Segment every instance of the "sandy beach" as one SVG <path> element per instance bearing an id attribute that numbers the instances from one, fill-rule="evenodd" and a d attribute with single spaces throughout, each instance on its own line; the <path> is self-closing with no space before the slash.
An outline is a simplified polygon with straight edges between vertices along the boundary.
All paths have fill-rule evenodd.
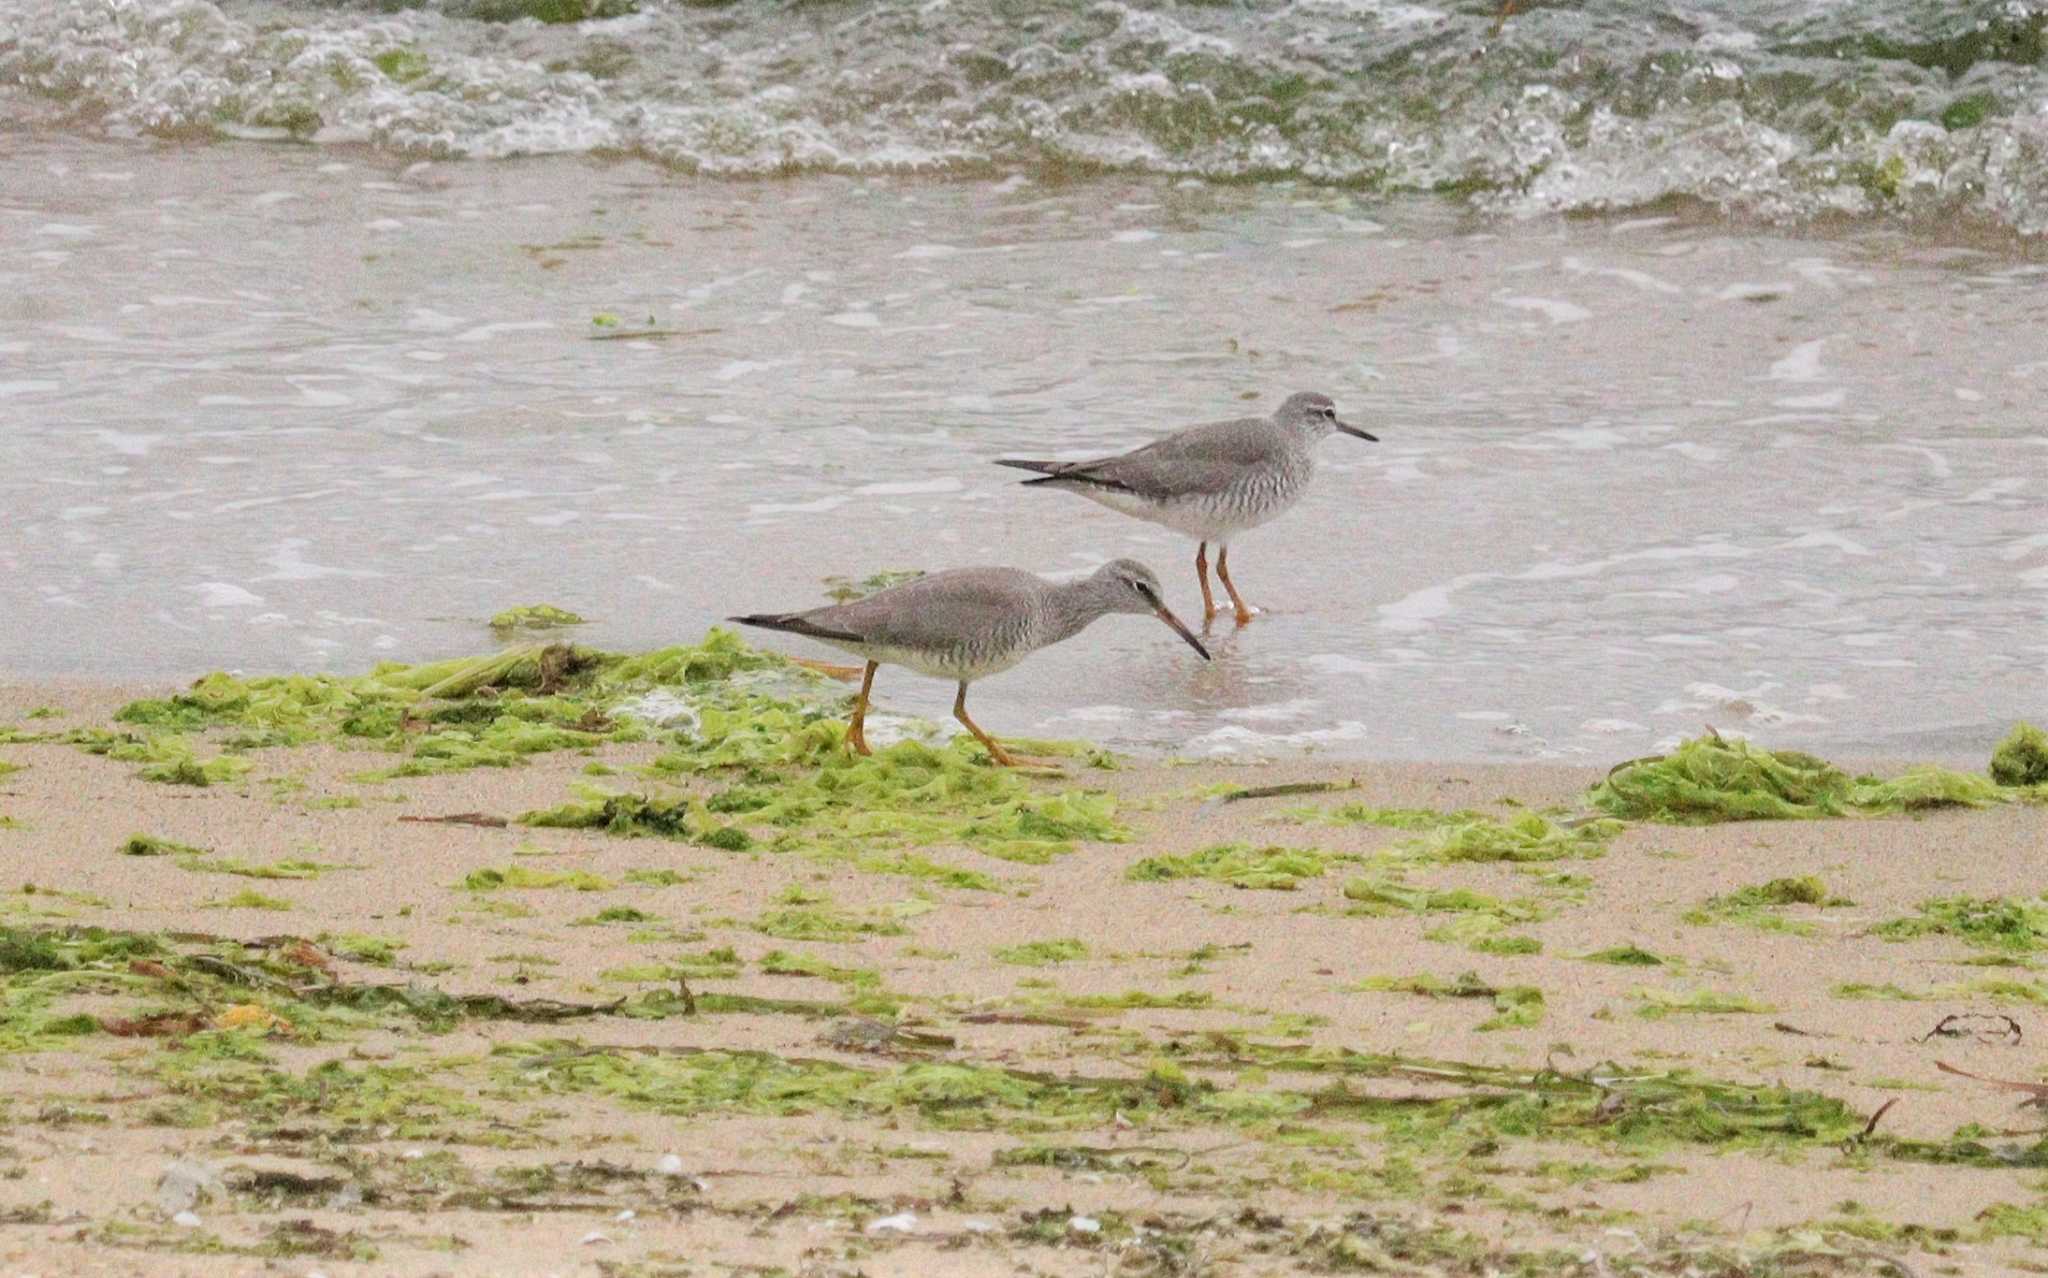
<path id="1" fill-rule="evenodd" d="M 762 797 L 848 770 L 835 763 L 677 768 L 674 737 L 532 753 L 516 766 L 367 780 L 434 755 L 425 723 L 374 749 L 333 737 L 230 751 L 248 770 L 204 786 L 143 779 L 151 764 L 91 753 L 179 703 L 113 717 L 140 690 L 22 683 L 0 688 L 6 893 L 7 1119 L 0 1250 L 8 1273 L 580 1274 L 2007 1273 L 2043 1264 L 2040 1124 L 2015 1094 L 1937 1068 L 2036 1083 L 2048 913 L 2027 851 L 2048 843 L 2042 804 L 1698 826 L 1592 820 L 1598 769 L 1291 760 L 1261 765 L 1142 763 L 1014 779 L 947 749 L 951 796 L 920 812 L 968 814 L 951 836 L 907 836 L 799 803 L 764 825 Z M 734 813 L 673 839 L 519 824 L 593 785 Z M 1932 899 L 1995 901 L 2021 921 L 1995 936 L 1930 922 Z M 237 732 L 222 719 L 182 737 L 201 769 Z M 811 726 L 832 759 L 834 688 L 819 684 Z M 1245 789 L 1304 783 L 1343 789 L 1234 798 Z M 1021 793 L 1033 817 L 984 839 Z M 1107 837 L 1065 837 L 1048 811 Z M 1817 878 L 1820 890 L 1743 891 Z"/>
<path id="2" fill-rule="evenodd" d="M 1903 1278 L 2048 1273 L 2048 734 L 2047 418 L 2048 14 L 2018 0 L 1302 0 L 908 3 L 897 0 L 9 0 L 0 22 L 0 1277 L 1227 1278 L 1356 1273 L 1494 1278 Z M 937 578 L 837 629 L 786 618 L 920 576 L 979 566 L 1038 574 Z M 806 657 L 891 661 L 875 681 L 867 758 L 847 749 L 852 687 Z M 1148 614 L 1201 620 L 1210 554 L 1248 626 L 1212 618 L 1191 647 Z M 953 731 L 963 677 L 978 721 L 1036 767 L 1009 771 Z"/>

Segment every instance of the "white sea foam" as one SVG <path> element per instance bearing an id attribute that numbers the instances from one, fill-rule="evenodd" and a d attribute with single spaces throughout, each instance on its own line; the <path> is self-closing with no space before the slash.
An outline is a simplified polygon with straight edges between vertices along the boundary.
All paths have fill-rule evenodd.
<path id="1" fill-rule="evenodd" d="M 1903 1 L 1751 17 L 1694 36 L 1667 23 L 1583 21 L 1571 7 L 1520 12 L 1505 43 L 1485 8 L 1335 0 L 1270 8 L 1033 5 L 1029 20 L 981 5 L 903 5 L 840 11 L 766 0 L 735 24 L 717 6 L 653 5 L 601 22 L 508 25 L 475 20 L 454 0 L 391 14 L 297 0 L 251 8 L 202 0 L 20 0 L 0 11 L 0 81 L 56 103 L 64 118 L 115 131 L 377 146 L 440 159 L 629 152 L 699 174 L 1007 172 L 1014 183 L 1039 164 L 1098 165 L 1202 178 L 1304 180 L 1422 191 L 1468 186 L 1481 206 L 1513 215 L 1626 208 L 1680 195 L 1763 217 L 1967 213 L 2028 232 L 2048 229 L 2048 127 L 2031 63 L 1976 56 L 1969 73 L 1986 118 L 1931 125 L 1954 101 L 1944 82 L 1892 56 L 1811 56 L 1805 48 L 1903 40 L 1960 58 L 1986 42 L 2029 40 L 2027 17 L 1962 5 L 1929 19 Z M 1647 294 L 1668 295 L 1672 282 L 1642 268 L 1596 264 L 1587 269 Z M 1823 289 L 1857 273 L 1819 258 L 1785 267 Z M 97 227 L 73 216 L 44 223 L 42 239 L 85 242 Z M 1556 322 L 1587 318 L 1580 303 L 1530 298 Z M 1873 99 L 1899 121 L 1882 134 L 1868 126 Z M 1754 88 L 1788 75 L 1806 86 L 1796 95 Z M 1358 74 L 1358 41 L 1372 48 L 1372 74 Z M 1425 99 L 1445 108 L 1422 117 L 1403 107 Z M 396 215 L 371 220 L 388 235 L 404 224 Z"/>

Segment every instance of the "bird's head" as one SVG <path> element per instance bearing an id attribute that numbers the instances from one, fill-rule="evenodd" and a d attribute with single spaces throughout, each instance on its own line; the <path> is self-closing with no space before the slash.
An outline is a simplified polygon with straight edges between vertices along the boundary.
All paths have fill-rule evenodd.
<path id="1" fill-rule="evenodd" d="M 1311 440 L 1319 440 L 1334 432 L 1339 432 L 1377 443 L 1377 437 L 1338 418 L 1334 403 L 1328 396 L 1315 392 L 1299 392 L 1290 396 L 1275 414 L 1275 419 L 1280 425 L 1302 433 Z"/>
<path id="2" fill-rule="evenodd" d="M 1200 641 L 1165 605 L 1159 578 L 1150 568 L 1134 560 L 1123 557 L 1105 564 L 1092 575 L 1091 580 L 1109 611 L 1156 616 L 1184 639 L 1206 661 L 1210 654 Z"/>

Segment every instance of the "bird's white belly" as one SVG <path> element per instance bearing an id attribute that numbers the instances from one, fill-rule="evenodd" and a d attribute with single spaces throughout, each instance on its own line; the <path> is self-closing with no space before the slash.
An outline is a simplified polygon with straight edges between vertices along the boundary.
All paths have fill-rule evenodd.
<path id="1" fill-rule="evenodd" d="M 948 654 L 871 644 L 835 643 L 840 648 L 882 665 L 900 666 L 930 677 L 961 682 L 969 682 L 1013 668 L 1029 653 L 1024 651 L 976 660 Z"/>
<path id="2" fill-rule="evenodd" d="M 1225 542 L 1281 513 L 1292 504 L 1292 496 L 1259 510 L 1224 498 L 1151 501 L 1130 493 L 1106 489 L 1083 489 L 1084 494 L 1105 507 L 1158 524 L 1202 541 Z"/>

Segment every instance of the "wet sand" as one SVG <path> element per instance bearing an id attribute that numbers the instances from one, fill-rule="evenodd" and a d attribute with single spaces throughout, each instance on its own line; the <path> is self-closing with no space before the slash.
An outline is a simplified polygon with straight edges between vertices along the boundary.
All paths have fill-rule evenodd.
<path id="1" fill-rule="evenodd" d="M 2048 807 L 2019 805 L 1900 818 L 1625 829 L 1591 856 L 1518 865 L 1375 860 L 1413 833 L 1288 815 L 1348 803 L 1447 810 L 1579 812 L 1599 770 L 1523 765 L 1141 763 L 1031 784 L 1106 788 L 1132 835 L 1028 865 L 939 844 L 918 853 L 993 881 L 973 888 L 839 859 L 564 830 L 409 823 L 462 812 L 507 817 L 561 802 L 595 760 L 625 770 L 654 756 L 653 744 L 538 755 L 527 766 L 371 783 L 350 779 L 392 757 L 320 746 L 254 751 L 246 779 L 201 789 L 140 781 L 134 766 L 54 743 L 1 745 L 0 807 L 9 937 L 96 926 L 161 938 L 165 953 L 74 974 L 9 971 L 0 1258 L 10 1272 L 388 1274 L 1273 1274 L 1382 1266 L 1389 1272 L 1673 1272 L 1731 1257 L 1732 1271 L 2002 1273 L 2043 1263 L 2038 1170 L 1932 1164 L 1911 1141 L 1949 1148 L 1966 1124 L 1993 1150 L 2027 1151 L 2041 1124 L 2008 1094 L 1935 1068 L 2038 1080 L 2038 984 L 1951 937 L 1888 941 L 1870 931 L 1934 896 L 2034 896 Z M 1677 1100 L 1617 1103 L 1532 1137 L 1530 1113 L 1496 1107 L 1548 1071 L 1583 1080 L 1666 1073 L 1818 1093 L 1853 1127 L 1890 1102 L 1868 1143 L 1797 1129 L 1718 1143 L 1659 1135 Z M 382 984 L 618 1009 L 544 1024 L 479 1010 L 432 1026 L 397 1009 L 310 1012 L 295 984 Z M 1430 939 L 1455 913 L 1358 914 L 1346 884 L 1391 878 L 1413 887 L 1468 889 L 1517 906 L 1506 934 L 1541 943 L 1536 953 L 1475 952 L 1476 939 Z M 1135 864 L 1233 842 L 1320 851 L 1291 891 L 1129 876 Z M 64 729 L 104 723 L 124 692 L 18 682 L 0 687 L 0 723 Z M 1706 900 L 1773 879 L 1812 875 L 1841 903 L 1688 923 Z M 1490 1029 L 1502 1002 L 1357 988 L 1372 977 L 1457 979 L 1465 971 L 1493 990 L 1539 989 L 1540 1020 Z M 181 1157 L 212 1168 L 225 1186 L 175 1224 L 157 1179 Z M 771 934 L 781 909 L 813 909 L 878 931 L 825 940 Z M 1357 790 L 1220 803 L 1216 787 L 1356 779 Z M 2013 1016 L 2022 1039 L 1923 1036 L 1949 1015 Z M 1642 1015 L 1663 994 L 1706 989 L 1750 1010 Z M 596 876 L 547 889 L 463 886 L 479 870 Z M 1387 1068 L 1378 1054 L 1508 1071 L 1487 1081 Z M 207 857 L 120 855 L 137 833 L 206 849 Z M 155 1011 L 200 1017 L 152 1038 L 107 1030 Z M 249 879 L 219 864 L 332 866 L 307 879 Z M 1660 956 L 1663 966 L 1615 966 L 1581 956 L 1628 945 Z M 1472 1102 L 1440 1128 L 1422 1099 Z M 1892 998 L 1844 997 L 1854 982 L 1897 987 Z M 232 980 L 191 956 L 233 953 Z M 705 1061 L 759 1070 L 747 1088 Z M 1087 1085 L 1127 1086 L 1111 1104 Z"/>

